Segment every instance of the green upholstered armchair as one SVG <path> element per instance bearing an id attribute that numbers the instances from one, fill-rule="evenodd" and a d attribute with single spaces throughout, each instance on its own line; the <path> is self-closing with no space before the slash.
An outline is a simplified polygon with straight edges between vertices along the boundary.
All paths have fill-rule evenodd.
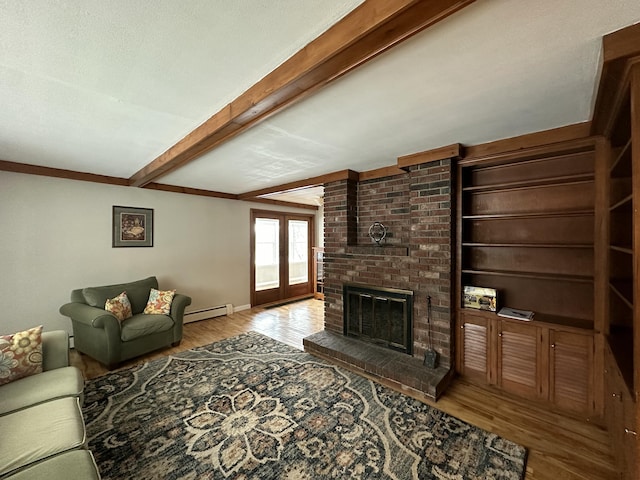
<path id="1" fill-rule="evenodd" d="M 158 289 L 157 277 L 150 277 L 145 279 L 128 283 L 79 289 L 71 291 L 71 302 L 60 307 L 60 313 L 71 318 L 74 335 L 74 346 L 76 350 L 97 360 L 111 369 L 124 361 L 164 347 L 177 346 L 182 338 L 183 319 L 185 308 L 192 303 L 190 297 L 176 293 L 173 299 L 169 315 L 143 314 L 152 288 Z M 130 302 L 133 316 L 121 322 L 111 313 L 104 309 L 105 301 L 115 297 L 125 291 Z"/>

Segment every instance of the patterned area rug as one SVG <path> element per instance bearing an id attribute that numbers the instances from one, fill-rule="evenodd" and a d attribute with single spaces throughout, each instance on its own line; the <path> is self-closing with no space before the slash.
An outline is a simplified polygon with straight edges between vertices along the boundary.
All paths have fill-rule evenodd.
<path id="1" fill-rule="evenodd" d="M 415 400 L 257 333 L 248 333 L 233 338 L 109 374 L 88 382 L 85 389 L 85 414 L 90 448 L 94 454 L 103 479 L 280 479 L 295 480 L 342 479 L 499 479 L 518 480 L 523 478 L 526 452 L 523 447 L 463 422 Z"/>

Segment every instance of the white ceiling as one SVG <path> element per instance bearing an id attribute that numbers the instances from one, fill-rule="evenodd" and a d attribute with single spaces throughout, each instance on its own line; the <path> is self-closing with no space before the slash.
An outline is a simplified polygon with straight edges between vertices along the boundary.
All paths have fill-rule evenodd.
<path id="1" fill-rule="evenodd" d="M 602 35 L 640 21 L 640 0 L 480 0 L 468 7 L 189 164 L 157 180 L 162 183 L 237 194 L 346 169 L 364 171 L 394 164 L 397 157 L 453 143 L 474 144 L 590 120 L 598 78 Z M 362 0 L 180 0 L 64 0 L 0 0 L 0 159 L 128 178 L 357 6 Z"/>

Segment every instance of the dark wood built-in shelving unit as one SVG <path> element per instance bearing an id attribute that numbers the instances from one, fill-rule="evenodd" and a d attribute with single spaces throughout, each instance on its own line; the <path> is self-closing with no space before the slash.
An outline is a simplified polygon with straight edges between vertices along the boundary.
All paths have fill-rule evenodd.
<path id="1" fill-rule="evenodd" d="M 610 108 L 599 115 L 595 126 L 606 139 L 606 147 L 603 157 L 605 177 L 603 184 L 607 230 L 606 271 L 604 285 L 607 320 L 605 353 L 606 407 L 606 417 L 619 469 L 624 479 L 636 479 L 639 472 L 638 462 L 639 456 L 638 431 L 640 414 L 638 390 L 640 386 L 640 315 L 637 304 L 637 275 L 640 268 L 640 260 L 636 253 L 640 247 L 640 229 L 638 219 L 637 204 L 640 193 L 640 120 L 640 56 L 633 58 L 622 58 L 605 65 L 600 96 L 618 100 L 604 106 Z M 640 50 L 636 46 L 636 55 L 640 55 Z"/>
<path id="2" fill-rule="evenodd" d="M 582 139 L 481 158 L 462 159 L 458 164 L 458 237 L 460 241 L 457 253 L 458 299 L 457 322 L 457 371 L 471 380 L 491 385 L 510 393 L 545 402 L 553 407 L 591 418 L 601 414 L 594 364 L 595 353 L 594 333 L 601 328 L 602 320 L 596 319 L 594 304 L 595 274 L 594 260 L 595 204 L 595 140 Z M 498 293 L 498 308 L 505 306 L 536 312 L 533 321 L 520 321 L 499 317 L 496 313 L 462 308 L 462 288 L 466 285 L 494 288 Z"/>
<path id="3" fill-rule="evenodd" d="M 611 154 L 611 163 L 608 169 L 609 192 L 609 267 L 608 274 L 609 296 L 609 314 L 610 322 L 608 339 L 616 364 L 632 398 L 636 401 L 634 370 L 635 370 L 634 349 L 634 262 L 633 239 L 634 218 L 633 207 L 634 202 L 633 181 L 634 170 L 631 107 L 631 96 L 628 91 L 625 95 L 626 101 L 621 107 L 616 117 L 610 140 Z"/>
<path id="4" fill-rule="evenodd" d="M 458 161 L 457 178 L 456 318 L 456 370 L 468 380 L 497 388 L 508 393 L 546 403 L 550 407 L 606 426 L 612 438 L 612 448 L 622 480 L 640 479 L 640 315 L 637 277 L 640 270 L 640 214 L 637 203 L 640 196 L 640 24 L 603 37 L 603 65 L 590 136 L 559 140 L 541 131 L 534 144 L 525 136 L 503 141 L 490 148 L 472 149 L 474 153 Z M 463 286 L 493 287 L 498 293 L 498 305 L 536 312 L 532 322 L 500 318 L 496 313 L 463 308 Z"/>
<path id="5" fill-rule="evenodd" d="M 640 227 L 638 207 L 640 192 L 640 23 L 603 37 L 603 64 L 592 124 L 592 134 L 598 138 L 597 157 L 597 209 L 601 220 L 598 224 L 597 275 L 596 293 L 601 297 L 598 308 L 605 321 L 598 339 L 603 351 L 604 409 L 606 424 L 612 440 L 612 452 L 616 460 L 621 479 L 630 480 L 640 478 L 640 408 L 638 391 L 640 387 L 640 311 L 638 307 L 638 287 L 637 276 L 640 271 Z"/>

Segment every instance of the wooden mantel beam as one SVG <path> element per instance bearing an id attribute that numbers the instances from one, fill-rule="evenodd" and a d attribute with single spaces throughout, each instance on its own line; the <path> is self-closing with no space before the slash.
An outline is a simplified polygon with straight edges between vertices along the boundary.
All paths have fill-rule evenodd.
<path id="1" fill-rule="evenodd" d="M 317 90 L 419 32 L 474 2 L 476 0 L 366 0 L 361 5 L 266 76 L 162 154 L 129 178 L 129 185 L 141 187 L 182 166 Z"/>

